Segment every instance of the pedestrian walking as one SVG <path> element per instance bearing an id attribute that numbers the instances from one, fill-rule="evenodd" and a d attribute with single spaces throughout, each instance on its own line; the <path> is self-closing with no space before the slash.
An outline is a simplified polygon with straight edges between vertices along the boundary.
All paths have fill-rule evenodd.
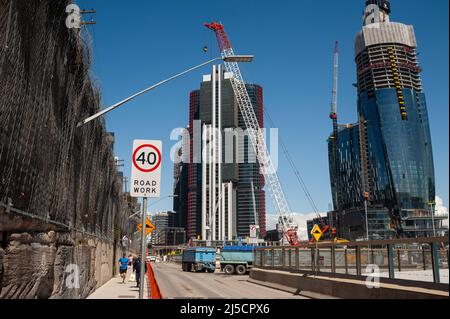
<path id="1" fill-rule="evenodd" d="M 142 261 L 140 254 L 134 261 L 133 266 L 133 270 L 135 271 L 136 275 L 137 288 L 141 287 L 140 286 L 141 265 L 141 263 L 144 262 L 144 264 L 145 274 L 147 271 L 147 266 L 145 262 L 146 261 Z"/>
<path id="2" fill-rule="evenodd" d="M 124 284 L 126 279 L 128 264 L 129 260 L 126 256 L 126 254 L 123 254 L 123 257 L 119 259 L 120 275 L 122 279 L 122 283 Z"/>
<path id="3" fill-rule="evenodd" d="M 130 254 L 128 258 L 129 259 L 128 266 L 129 271 L 130 269 L 131 274 L 129 278 L 129 282 L 135 282 L 136 278 L 134 269 L 133 265 L 134 263 L 134 259 L 132 255 Z"/>

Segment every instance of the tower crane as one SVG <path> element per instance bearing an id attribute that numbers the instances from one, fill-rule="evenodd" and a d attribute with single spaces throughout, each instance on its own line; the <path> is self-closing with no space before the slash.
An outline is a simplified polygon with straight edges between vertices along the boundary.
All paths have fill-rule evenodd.
<path id="1" fill-rule="evenodd" d="M 339 173 L 340 172 L 339 165 L 340 164 L 339 159 L 338 153 L 339 153 L 338 147 L 339 143 L 338 138 L 338 117 L 337 113 L 338 95 L 339 71 L 339 43 L 336 41 L 334 52 L 333 71 L 333 85 L 330 118 L 333 124 L 333 131 L 331 145 L 331 149 L 332 161 L 329 162 L 333 165 L 331 171 L 334 175 L 334 178 L 332 178 L 333 187 L 335 191 L 334 197 L 335 205 L 334 209 L 335 211 L 339 209 L 340 196 Z"/>
<path id="2" fill-rule="evenodd" d="M 282 228 L 284 239 L 291 245 L 299 245 L 298 230 L 298 225 L 294 224 L 293 216 L 272 161 L 268 153 L 263 133 L 256 115 L 249 95 L 239 67 L 238 63 L 234 62 L 225 62 L 225 70 L 233 75 L 231 81 L 236 100 L 249 133 L 250 140 L 253 147 L 259 163 L 261 172 L 265 177 L 269 187 L 269 191 L 279 218 L 279 222 Z M 222 57 L 230 57 L 235 55 L 229 39 L 222 24 L 214 22 L 205 24 L 208 29 L 214 31 L 217 39 Z"/>

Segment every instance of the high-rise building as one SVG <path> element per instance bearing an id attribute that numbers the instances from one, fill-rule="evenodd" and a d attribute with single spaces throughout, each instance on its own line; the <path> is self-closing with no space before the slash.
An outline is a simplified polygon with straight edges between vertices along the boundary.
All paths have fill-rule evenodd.
<path id="1" fill-rule="evenodd" d="M 188 167 L 187 160 L 183 156 L 183 148 L 186 149 L 185 147 L 181 147 L 176 150 L 176 155 L 177 159 L 175 160 L 174 169 L 174 183 L 173 192 L 174 196 L 173 201 L 173 210 L 176 214 L 176 221 L 175 226 L 180 228 L 187 229 L 188 211 Z M 184 142 L 187 139 L 183 139 Z"/>
<path id="2" fill-rule="evenodd" d="M 259 170 L 259 165 L 256 159 L 252 161 L 254 152 L 249 139 L 245 135 L 246 127 L 235 98 L 231 82 L 231 74 L 226 72 L 219 66 L 214 66 L 212 74 L 204 76 L 199 90 L 190 93 L 190 110 L 189 133 L 190 137 L 188 173 L 188 205 L 187 234 L 188 238 L 199 238 L 205 240 L 231 240 L 242 237 L 250 236 L 250 225 L 260 225 L 261 236 L 265 234 L 265 202 L 264 179 Z M 263 110 L 262 87 L 252 84 L 246 84 L 247 88 L 261 126 L 263 128 Z M 202 161 L 202 149 L 208 155 Z M 203 137 L 202 145 L 196 142 Z"/>
<path id="3" fill-rule="evenodd" d="M 352 239 L 367 237 L 367 231 L 370 239 L 383 238 L 398 236 L 412 237 L 431 236 L 442 231 L 442 218 L 434 218 L 435 180 L 431 138 L 426 101 L 422 85 L 416 49 L 417 45 L 414 30 L 412 26 L 390 21 L 391 6 L 388 0 L 368 0 L 366 4 L 363 29 L 357 35 L 355 41 L 355 58 L 357 66 L 358 112 L 358 124 L 341 129 L 338 136 L 339 146 L 339 177 L 331 172 L 332 184 L 345 188 L 338 200 L 335 189 L 332 190 L 334 206 L 339 209 L 330 220 L 338 225 L 340 236 Z M 330 157 L 330 166 L 334 159 Z"/>
<path id="4" fill-rule="evenodd" d="M 174 246 L 184 244 L 186 243 L 186 235 L 185 230 L 184 228 L 174 227 L 169 227 L 158 231 L 154 241 L 154 245 L 159 246 Z"/>
<path id="5" fill-rule="evenodd" d="M 164 244 L 166 243 L 159 242 L 159 238 L 161 238 L 160 233 L 169 228 L 173 228 L 176 227 L 177 219 L 176 213 L 174 212 L 157 212 L 156 214 L 152 216 L 152 222 L 156 229 L 152 232 L 151 237 L 151 243 L 154 245 Z"/>

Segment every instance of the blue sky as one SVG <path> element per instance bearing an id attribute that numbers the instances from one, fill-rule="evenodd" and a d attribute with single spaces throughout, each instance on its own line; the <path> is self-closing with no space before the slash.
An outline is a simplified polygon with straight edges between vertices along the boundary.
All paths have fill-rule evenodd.
<path id="1" fill-rule="evenodd" d="M 329 180 L 326 140 L 332 128 L 328 118 L 332 83 L 332 53 L 335 41 L 340 40 L 341 54 L 339 113 L 341 122 L 356 122 L 356 92 L 352 84 L 356 82 L 353 41 L 362 24 L 363 0 L 325 1 L 304 0 L 256 1 L 230 0 L 226 2 L 201 0 L 184 1 L 180 0 L 135 0 L 131 1 L 77 0 L 83 10 L 93 8 L 98 12 L 93 16 L 98 25 L 89 28 L 92 35 L 94 56 L 93 75 L 102 91 L 102 104 L 108 106 L 150 85 L 213 57 L 219 56 L 216 40 L 212 32 L 205 29 L 203 23 L 217 20 L 223 22 L 236 53 L 256 55 L 255 63 L 241 66 L 246 81 L 261 84 L 264 88 L 265 105 L 303 176 L 312 196 L 322 212 L 328 210 L 331 199 Z M 443 198 L 446 206 L 449 202 L 449 121 L 449 85 L 448 0 L 431 0 L 425 1 L 393 0 L 391 20 L 414 25 L 418 41 L 424 88 L 427 96 L 436 168 L 437 195 Z M 172 194 L 173 165 L 169 158 L 170 149 L 176 142 L 170 140 L 170 133 L 174 128 L 186 126 L 188 120 L 189 92 L 198 88 L 204 74 L 209 73 L 210 68 L 206 67 L 139 98 L 107 116 L 107 129 L 116 133 L 116 155 L 125 161 L 124 173 L 129 176 L 133 139 L 159 139 L 164 141 L 163 181 L 162 196 Z M 293 211 L 307 213 L 313 211 L 281 152 L 279 175 Z M 164 200 L 151 207 L 151 212 L 172 209 L 171 200 Z M 268 195 L 268 212 L 274 211 Z M 206 55 L 202 50 L 205 45 L 211 49 Z"/>

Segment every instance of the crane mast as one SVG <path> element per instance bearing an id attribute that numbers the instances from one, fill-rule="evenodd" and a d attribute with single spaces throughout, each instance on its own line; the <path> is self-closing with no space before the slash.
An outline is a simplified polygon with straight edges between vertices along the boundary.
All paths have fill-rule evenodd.
<path id="1" fill-rule="evenodd" d="M 299 226 L 294 223 L 293 216 L 283 190 L 271 158 L 266 148 L 265 138 L 256 115 L 249 95 L 239 67 L 238 63 L 234 62 L 224 62 L 226 71 L 233 74 L 231 81 L 234 93 L 243 118 L 249 133 L 249 136 L 259 163 L 261 173 L 265 176 L 275 208 L 279 217 L 279 222 L 282 227 L 284 237 L 290 245 L 297 245 L 299 242 L 297 231 Z M 215 32 L 219 45 L 222 57 L 231 57 L 235 55 L 231 44 L 222 24 L 214 22 L 213 23 L 204 25 L 209 29 Z"/>
<path id="2" fill-rule="evenodd" d="M 340 43 L 336 42 L 334 51 L 333 72 L 333 85 L 332 98 L 331 105 L 330 118 L 333 124 L 332 147 L 333 166 L 334 176 L 333 180 L 335 193 L 335 205 L 334 209 L 335 211 L 339 209 L 340 196 L 339 175 L 340 170 L 339 167 L 339 158 L 338 154 L 339 152 L 338 147 L 339 143 L 338 138 L 338 118 L 337 111 L 338 93 L 339 71 L 339 44 Z"/>
<path id="3" fill-rule="evenodd" d="M 338 93 L 339 71 L 339 44 L 340 43 L 336 42 L 334 51 L 333 70 L 333 86 L 332 97 L 331 108 L 330 117 L 332 120 L 336 120 L 336 125 L 337 123 L 337 109 Z"/>

